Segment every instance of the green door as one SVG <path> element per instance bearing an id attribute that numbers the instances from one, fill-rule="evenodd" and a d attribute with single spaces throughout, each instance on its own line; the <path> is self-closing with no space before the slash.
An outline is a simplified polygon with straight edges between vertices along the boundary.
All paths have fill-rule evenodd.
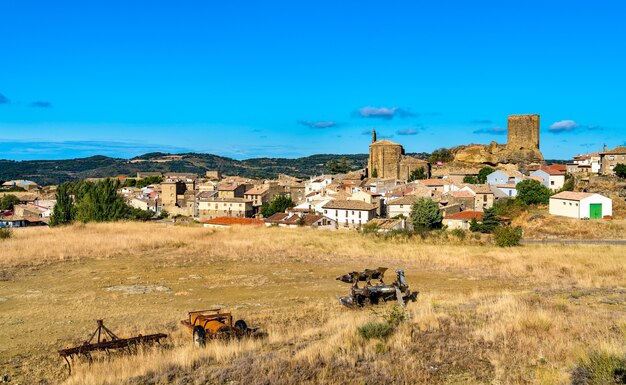
<path id="1" fill-rule="evenodd" d="M 590 204 L 590 218 L 593 219 L 601 219 L 602 217 L 602 204 L 600 203 L 598 204 Z"/>

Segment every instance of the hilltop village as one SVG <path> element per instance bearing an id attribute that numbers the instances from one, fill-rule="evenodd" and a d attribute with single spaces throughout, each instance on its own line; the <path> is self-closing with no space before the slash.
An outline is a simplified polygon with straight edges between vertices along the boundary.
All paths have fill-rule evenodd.
<path id="1" fill-rule="evenodd" d="M 111 176 L 119 181 L 118 192 L 132 208 L 151 212 L 155 217 L 177 221 L 198 221 L 207 226 L 229 226 L 237 224 L 264 224 L 268 226 L 295 227 L 303 226 L 329 230 L 344 229 L 361 229 L 366 225 L 381 231 L 411 228 L 412 205 L 422 197 L 437 203 L 446 228 L 468 230 L 472 220 L 480 222 L 486 210 L 516 197 L 520 183 L 533 180 L 550 190 L 549 215 L 582 219 L 609 219 L 614 217 L 613 207 L 616 199 L 619 207 L 624 205 L 624 186 L 615 175 L 621 164 L 626 166 L 626 147 L 618 147 L 597 153 L 576 155 L 568 164 L 546 164 L 539 148 L 539 115 L 511 115 L 508 121 L 508 139 L 506 144 L 472 145 L 459 147 L 445 159 L 433 162 L 406 155 L 402 145 L 385 139 L 379 140 L 373 130 L 367 168 L 340 174 L 321 175 L 303 180 L 284 174 L 273 180 L 257 180 L 235 176 L 222 175 L 219 170 L 209 171 L 204 175 L 150 172 L 141 172 L 134 176 Z M 56 195 L 56 186 L 40 187 L 32 181 L 15 180 L 4 182 L 0 194 L 0 227 L 17 227 L 47 225 L 54 210 Z M 88 179 L 95 182 L 102 179 Z"/>

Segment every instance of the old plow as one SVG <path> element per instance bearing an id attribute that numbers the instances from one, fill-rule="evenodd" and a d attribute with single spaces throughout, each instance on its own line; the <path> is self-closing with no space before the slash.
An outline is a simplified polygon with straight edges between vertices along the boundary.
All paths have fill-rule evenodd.
<path id="1" fill-rule="evenodd" d="M 384 267 L 380 267 L 376 269 L 366 269 L 360 272 L 354 271 L 338 277 L 336 279 L 342 282 L 353 284 L 348 296 L 339 297 L 339 302 L 344 305 L 351 308 L 379 304 L 377 303 L 397 300 L 400 306 L 404 306 L 410 301 L 415 302 L 419 291 L 412 292 L 409 288 L 403 270 L 401 269 L 396 270 L 396 279 L 392 284 L 387 284 L 383 281 L 385 272 L 389 269 Z M 364 286 L 359 286 L 359 282 L 364 282 Z M 378 281 L 372 284 L 372 280 Z"/>
<path id="2" fill-rule="evenodd" d="M 142 344 L 160 343 L 160 340 L 166 338 L 167 334 L 160 333 L 147 335 L 139 335 L 135 337 L 125 338 L 119 338 L 109 329 L 103 324 L 103 320 L 97 320 L 97 328 L 83 344 L 78 346 L 60 350 L 58 352 L 60 356 L 64 358 L 67 364 L 70 375 L 71 373 L 71 360 L 78 356 L 85 356 L 92 362 L 91 353 L 100 351 L 108 354 L 113 351 L 125 351 L 132 354 L 133 349 Z"/>

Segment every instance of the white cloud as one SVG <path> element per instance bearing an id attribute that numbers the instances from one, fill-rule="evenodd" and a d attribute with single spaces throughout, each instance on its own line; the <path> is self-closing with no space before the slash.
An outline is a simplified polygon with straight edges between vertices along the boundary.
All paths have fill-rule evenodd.
<path id="1" fill-rule="evenodd" d="M 581 125 L 572 120 L 562 120 L 552 124 L 549 128 L 549 131 L 557 133 L 560 132 L 567 132 L 575 130 L 577 128 Z"/>

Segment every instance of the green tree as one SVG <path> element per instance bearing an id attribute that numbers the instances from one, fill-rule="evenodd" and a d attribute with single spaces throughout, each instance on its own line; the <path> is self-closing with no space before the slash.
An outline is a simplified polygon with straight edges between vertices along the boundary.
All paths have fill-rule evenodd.
<path id="1" fill-rule="evenodd" d="M 271 203 L 263 205 L 261 209 L 261 213 L 266 218 L 276 213 L 283 212 L 289 208 L 296 206 L 292 199 L 288 196 L 284 194 L 279 194 L 274 197 Z"/>
<path id="2" fill-rule="evenodd" d="M 614 171 L 617 177 L 618 176 L 620 178 L 626 178 L 626 164 L 623 164 L 619 163 L 614 167 Z"/>
<path id="3" fill-rule="evenodd" d="M 438 204 L 429 198 L 420 198 L 412 205 L 410 217 L 413 225 L 416 230 L 429 230 L 441 227 L 442 217 Z"/>
<path id="4" fill-rule="evenodd" d="M 499 218 L 496 214 L 496 210 L 493 208 L 484 209 L 483 218 L 479 226 L 478 231 L 485 233 L 492 233 L 501 223 Z"/>
<path id="5" fill-rule="evenodd" d="M 427 176 L 425 171 L 423 167 L 418 167 L 411 172 L 409 176 L 409 181 L 421 180 L 426 179 Z"/>
<path id="6" fill-rule="evenodd" d="M 166 211 L 168 210 L 162 209 L 158 217 L 160 219 L 165 219 L 169 217 L 169 212 Z"/>
<path id="7" fill-rule="evenodd" d="M 472 184 L 477 184 L 478 182 L 478 178 L 475 176 L 470 175 L 466 175 L 463 179 L 463 183 Z"/>
<path id="8" fill-rule="evenodd" d="M 9 192 L 24 192 L 27 190 L 22 187 L 18 186 L 12 186 L 9 188 L 2 191 Z"/>
<path id="9" fill-rule="evenodd" d="M 489 167 L 484 167 L 480 169 L 479 172 L 477 179 L 479 184 L 485 184 L 487 180 L 487 176 L 495 171 L 493 168 Z"/>
<path id="10" fill-rule="evenodd" d="M 350 168 L 348 163 L 346 159 L 341 159 L 340 161 L 332 160 L 327 163 L 326 171 L 330 174 L 345 174 L 349 172 Z"/>
<path id="11" fill-rule="evenodd" d="M 548 204 L 550 195 L 550 190 L 538 181 L 534 180 L 525 180 L 517 184 L 518 194 L 516 198 L 527 204 Z"/>
<path id="12" fill-rule="evenodd" d="M 74 213 L 74 206 L 72 198 L 69 193 L 69 183 L 65 183 L 57 186 L 56 197 L 56 203 L 52 213 L 51 218 L 50 225 L 55 226 L 68 224 L 72 222 Z"/>
<path id="13" fill-rule="evenodd" d="M 378 177 L 378 173 L 377 169 L 373 169 L 372 174 L 371 172 L 371 176 L 372 178 L 376 178 Z"/>
<path id="14" fill-rule="evenodd" d="M 20 203 L 20 200 L 16 196 L 11 194 L 7 194 L 1 199 L 0 200 L 0 210 L 11 210 L 15 207 L 14 206 Z"/>
<path id="15" fill-rule="evenodd" d="M 85 222 L 95 221 L 96 222 L 113 221 L 125 219 L 132 219 L 132 214 L 131 209 L 124 201 L 123 197 L 116 193 L 121 184 L 116 180 L 107 179 L 96 183 L 85 183 L 81 196 L 76 205 L 76 219 Z"/>

